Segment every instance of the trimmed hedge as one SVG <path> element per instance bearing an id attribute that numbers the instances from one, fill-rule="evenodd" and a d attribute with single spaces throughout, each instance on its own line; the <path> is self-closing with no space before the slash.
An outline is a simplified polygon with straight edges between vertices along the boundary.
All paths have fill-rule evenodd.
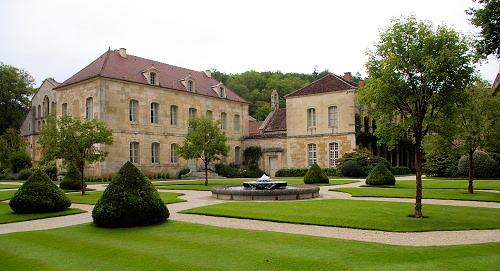
<path id="1" fill-rule="evenodd" d="M 396 181 L 394 176 L 392 174 L 385 166 L 383 163 L 378 163 L 373 169 L 366 179 L 365 183 L 369 185 L 394 185 Z"/>
<path id="2" fill-rule="evenodd" d="M 97 202 L 92 212 L 92 217 L 96 225 L 100 227 L 113 228 L 121 228 L 143 226 L 151 225 L 160 223 L 166 220 L 169 216 L 169 212 L 158 192 L 147 177 L 128 160 L 122 167 L 115 176 L 103 193 L 101 197 Z"/>
<path id="3" fill-rule="evenodd" d="M 341 168 L 341 172 L 343 176 L 348 177 L 363 177 L 367 176 L 367 175 L 363 169 L 361 164 L 357 162 L 354 160 L 347 160 L 342 164 Z"/>
<path id="4" fill-rule="evenodd" d="M 292 168 L 288 169 L 282 169 L 278 170 L 275 174 L 276 177 L 303 177 L 307 174 L 308 168 Z"/>
<path id="5" fill-rule="evenodd" d="M 42 170 L 36 170 L 18 190 L 14 195 L 10 201 L 9 204 L 12 210 L 16 213 L 37 213 L 58 212 L 66 209 L 71 206 L 71 202 L 62 189 L 58 188 Z"/>
<path id="6" fill-rule="evenodd" d="M 496 177 L 500 175 L 500 167 L 498 163 L 490 156 L 486 153 L 481 151 L 475 151 L 473 155 L 473 177 L 478 178 L 487 178 Z M 458 166 L 458 175 L 466 177 L 469 175 L 469 159 L 468 155 L 466 155 L 461 157 Z"/>
<path id="7" fill-rule="evenodd" d="M 398 167 L 392 167 L 390 170 L 393 175 L 401 175 L 410 174 L 411 172 L 409 168 L 405 166 L 400 166 Z"/>
<path id="8" fill-rule="evenodd" d="M 59 187 L 63 189 L 76 190 L 81 190 L 82 188 L 81 178 L 81 174 L 77 168 L 73 166 L 71 166 L 67 173 L 61 181 L 59 185 Z M 87 186 L 84 180 L 84 188 L 88 187 Z"/>
<path id="9" fill-rule="evenodd" d="M 321 183 L 329 183 L 329 180 L 327 176 L 322 170 L 319 166 L 318 164 L 314 163 L 309 169 L 306 174 L 304 178 L 304 183 L 308 184 Z"/>

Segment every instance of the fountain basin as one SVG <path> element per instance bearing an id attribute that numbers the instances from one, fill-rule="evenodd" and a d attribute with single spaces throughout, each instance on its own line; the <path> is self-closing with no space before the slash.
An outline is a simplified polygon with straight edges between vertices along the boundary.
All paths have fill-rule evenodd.
<path id="1" fill-rule="evenodd" d="M 247 201 L 258 200 L 298 200 L 315 198 L 319 196 L 319 186 L 309 185 L 288 184 L 286 187 L 273 189 L 257 190 L 239 185 L 214 187 L 211 189 L 212 197 L 225 200 Z"/>

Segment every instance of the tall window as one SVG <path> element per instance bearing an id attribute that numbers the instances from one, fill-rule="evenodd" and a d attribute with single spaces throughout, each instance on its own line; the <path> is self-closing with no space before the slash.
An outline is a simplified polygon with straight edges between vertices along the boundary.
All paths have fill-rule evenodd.
<path id="1" fill-rule="evenodd" d="M 62 114 L 65 115 L 67 114 L 67 103 L 63 103 L 62 106 Z"/>
<path id="2" fill-rule="evenodd" d="M 170 108 L 170 119 L 171 125 L 177 125 L 177 117 L 178 107 L 175 105 L 171 105 Z"/>
<path id="3" fill-rule="evenodd" d="M 240 132 L 240 117 L 237 113 L 235 116 L 234 114 L 234 131 L 236 132 Z"/>
<path id="4" fill-rule="evenodd" d="M 225 112 L 221 112 L 220 120 L 221 122 L 221 129 L 225 131 L 226 129 L 226 116 L 227 116 Z"/>
<path id="5" fill-rule="evenodd" d="M 206 112 L 206 116 L 210 118 L 212 118 L 212 114 L 213 114 L 211 110 L 207 110 Z"/>
<path id="6" fill-rule="evenodd" d="M 151 160 L 152 164 L 159 164 L 159 151 L 160 147 L 159 143 L 152 143 L 151 146 Z"/>
<path id="7" fill-rule="evenodd" d="M 223 156 L 221 156 L 221 163 L 225 165 L 227 164 L 227 157 Z"/>
<path id="8" fill-rule="evenodd" d="M 151 103 L 151 123 L 158 124 L 158 116 L 159 104 L 157 103 Z"/>
<path id="9" fill-rule="evenodd" d="M 94 98 L 90 97 L 86 99 L 86 118 L 90 120 L 94 119 L 93 118 L 93 99 Z"/>
<path id="10" fill-rule="evenodd" d="M 150 83 L 151 85 L 155 85 L 156 83 L 156 73 L 152 72 L 150 72 Z"/>
<path id="11" fill-rule="evenodd" d="M 236 164 L 240 164 L 240 147 L 235 147 L 235 162 Z"/>
<path id="12" fill-rule="evenodd" d="M 189 92 L 193 92 L 195 91 L 194 88 L 194 82 L 191 80 L 186 81 L 188 82 L 188 90 Z"/>
<path id="13" fill-rule="evenodd" d="M 139 163 L 139 143 L 137 142 L 131 142 L 130 145 L 130 162 L 135 163 L 135 164 Z"/>
<path id="14" fill-rule="evenodd" d="M 47 117 L 49 115 L 50 109 L 50 104 L 48 96 L 45 96 L 43 102 L 43 117 Z"/>
<path id="15" fill-rule="evenodd" d="M 337 160 L 339 157 L 338 143 L 333 142 L 335 143 L 329 143 L 329 152 L 330 150 L 329 157 L 329 164 L 330 168 L 335 168 L 337 165 Z"/>
<path id="16" fill-rule="evenodd" d="M 338 119 L 337 106 L 332 106 L 328 108 L 329 116 L 329 126 L 331 127 L 338 126 Z"/>
<path id="17" fill-rule="evenodd" d="M 315 109 L 313 108 L 311 108 L 307 110 L 308 126 L 309 127 L 315 127 L 316 125 L 316 116 Z"/>
<path id="18" fill-rule="evenodd" d="M 308 166 L 312 166 L 315 163 L 317 163 L 317 159 L 316 144 L 308 144 Z"/>
<path id="19" fill-rule="evenodd" d="M 178 164 L 178 157 L 176 151 L 176 144 L 174 143 L 175 144 L 171 144 L 171 164 Z"/>
<path id="20" fill-rule="evenodd" d="M 136 100 L 130 100 L 129 103 L 129 121 L 136 122 L 138 121 L 138 101 Z"/>
<path id="21" fill-rule="evenodd" d="M 41 107 L 42 106 L 38 105 L 38 118 L 41 118 L 42 117 L 41 112 Z"/>
<path id="22" fill-rule="evenodd" d="M 219 90 L 219 96 L 223 98 L 225 97 L 225 91 L 224 87 L 220 87 Z"/>
<path id="23" fill-rule="evenodd" d="M 189 108 L 189 119 L 197 117 L 196 116 L 197 110 L 194 108 Z"/>

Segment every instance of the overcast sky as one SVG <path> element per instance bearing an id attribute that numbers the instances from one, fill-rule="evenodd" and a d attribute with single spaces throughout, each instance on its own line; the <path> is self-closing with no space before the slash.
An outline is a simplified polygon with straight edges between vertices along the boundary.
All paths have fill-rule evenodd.
<path id="1" fill-rule="evenodd" d="M 409 0 L 279 1 L 222 1 L 216 0 L 166 1 L 44 0 L 0 0 L 0 61 L 26 70 L 35 77 L 37 87 L 47 76 L 63 82 L 110 49 L 126 48 L 129 54 L 199 71 L 214 69 L 227 73 L 239 73 L 250 70 L 312 73 L 315 67 L 320 71 L 327 69 L 337 74 L 360 72 L 365 77 L 366 52 L 378 40 L 379 32 L 389 26 L 392 18 L 414 14 L 418 20 L 430 20 L 436 25 L 442 23 L 467 35 L 477 34 L 478 30 L 469 23 L 465 9 L 479 6 L 471 0 Z M 491 58 L 489 63 L 478 67 L 483 78 L 492 82 L 499 70 L 499 61 Z"/>

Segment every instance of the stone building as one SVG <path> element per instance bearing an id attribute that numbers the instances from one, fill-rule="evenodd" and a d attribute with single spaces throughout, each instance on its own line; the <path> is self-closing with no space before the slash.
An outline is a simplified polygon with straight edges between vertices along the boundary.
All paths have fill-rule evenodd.
<path id="1" fill-rule="evenodd" d="M 343 77 L 330 74 L 300 89 L 285 96 L 287 109 L 279 108 L 278 94 L 275 90 L 272 95 L 272 111 L 264 122 L 258 122 L 247 114 L 249 103 L 212 77 L 210 71 L 200 72 L 170 65 L 127 54 L 125 49 L 109 50 L 73 76 L 60 84 L 50 79 L 45 80 L 32 101 L 32 107 L 21 129 L 21 133 L 33 146 L 31 153 L 35 163 L 41 159 L 41 151 L 36 149 L 36 139 L 39 126 L 44 124 L 45 116 L 54 109 L 58 117 L 65 114 L 104 121 L 109 129 L 113 129 L 115 142 L 112 146 L 102 145 L 96 146 L 110 153 L 106 161 L 86 166 L 86 175 L 106 176 L 116 173 L 125 162 L 131 160 L 145 174 L 164 173 L 176 176 L 181 169 L 188 167 L 193 170 L 203 166 L 201 161 L 194 159 L 187 162 L 175 154 L 175 144 L 181 144 L 188 130 L 188 119 L 193 116 L 206 115 L 222 120 L 221 128 L 226 132 L 231 150 L 229 156 L 222 159 L 224 163 L 241 163 L 244 149 L 250 146 L 261 146 L 263 153 L 259 166 L 272 176 L 280 168 L 303 168 L 317 162 L 321 167 L 336 167 L 336 161 L 342 154 L 356 150 L 354 115 L 360 111 L 354 100 L 354 92 L 358 84 L 350 81 L 350 72 Z"/>

